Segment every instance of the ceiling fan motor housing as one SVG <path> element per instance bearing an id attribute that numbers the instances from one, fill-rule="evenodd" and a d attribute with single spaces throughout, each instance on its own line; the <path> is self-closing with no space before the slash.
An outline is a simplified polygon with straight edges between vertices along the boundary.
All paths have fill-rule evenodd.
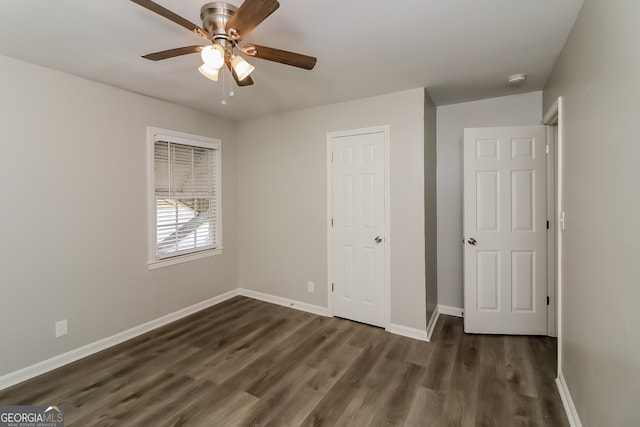
<path id="1" fill-rule="evenodd" d="M 238 8 L 227 3 L 221 2 L 212 2 L 204 5 L 201 9 L 200 16 L 202 20 L 203 26 L 212 37 L 213 40 L 220 39 L 228 39 L 226 32 L 225 27 L 230 18 L 234 15 Z"/>
<path id="2" fill-rule="evenodd" d="M 200 15 L 203 25 L 201 27 L 169 10 L 151 0 L 130 0 L 133 2 L 183 27 L 191 32 L 212 42 L 213 46 L 193 45 L 151 53 L 143 56 L 147 60 L 157 61 L 200 52 L 205 64 L 198 69 L 208 78 L 216 80 L 217 74 L 222 67 L 218 68 L 222 54 L 224 62 L 230 70 L 238 86 L 247 86 L 252 85 L 253 81 L 249 75 L 255 67 L 247 63 L 234 49 L 238 49 L 249 56 L 309 70 L 313 69 L 317 58 L 292 52 L 254 44 L 248 44 L 242 49 L 237 44 L 258 25 L 279 8 L 279 0 L 244 0 L 240 8 L 224 2 L 211 2 L 202 6 Z M 204 65 L 216 72 L 203 68 Z"/>

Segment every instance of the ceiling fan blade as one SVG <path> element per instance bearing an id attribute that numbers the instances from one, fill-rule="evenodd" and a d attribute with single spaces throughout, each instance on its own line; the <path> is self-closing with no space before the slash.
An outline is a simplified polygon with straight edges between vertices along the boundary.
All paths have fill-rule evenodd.
<path id="1" fill-rule="evenodd" d="M 209 38 L 208 32 L 199 26 L 150 0 L 130 0 L 133 2 L 172 21 L 180 25 L 198 35 L 205 38 Z"/>
<path id="2" fill-rule="evenodd" d="M 230 56 L 229 55 L 225 55 L 225 63 L 227 67 L 232 75 L 235 81 L 239 87 L 249 86 L 254 84 L 253 80 L 252 80 L 251 76 L 247 76 L 244 80 L 239 80 L 237 75 L 231 64 Z"/>
<path id="3" fill-rule="evenodd" d="M 263 21 L 271 14 L 281 6 L 277 0 L 245 0 L 244 2 L 230 19 L 226 25 L 225 30 L 228 36 L 234 40 L 240 40 L 245 37 L 259 24 Z"/>
<path id="4" fill-rule="evenodd" d="M 254 44 L 246 44 L 243 49 L 246 54 L 250 56 L 280 63 L 309 70 L 313 69 L 317 61 L 317 58 L 301 54 Z"/>
<path id="5" fill-rule="evenodd" d="M 200 52 L 204 46 L 196 45 L 192 46 L 188 46 L 166 50 L 152 53 L 144 55 L 142 57 L 149 60 L 156 61 L 175 57 Z"/>

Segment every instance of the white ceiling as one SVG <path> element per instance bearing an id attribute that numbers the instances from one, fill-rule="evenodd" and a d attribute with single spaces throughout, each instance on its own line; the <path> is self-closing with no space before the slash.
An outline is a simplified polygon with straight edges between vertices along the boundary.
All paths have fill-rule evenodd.
<path id="1" fill-rule="evenodd" d="M 201 62 L 197 54 L 155 62 L 142 59 L 139 55 L 181 46 L 200 44 L 203 40 L 182 27 L 127 0 L 1 0 L 0 5 L 0 54 L 5 55 L 224 117 L 238 119 L 355 99 L 425 86 L 437 105 L 442 105 L 522 92 L 541 90 L 582 6 L 582 0 L 400 0 L 383 2 L 376 0 L 280 0 L 280 8 L 255 29 L 245 41 L 316 56 L 319 60 L 314 70 L 308 71 L 257 59 L 249 59 L 256 67 L 253 86 L 237 88 L 227 71 L 224 82 L 224 92 L 235 91 L 235 97 L 226 96 L 227 105 L 222 105 L 223 81 L 213 82 L 201 76 L 197 69 Z M 154 0 L 159 4 L 200 25 L 199 10 L 206 0 Z M 526 72 L 528 79 L 524 87 L 513 89 L 506 84 L 507 75 Z M 242 0 L 231 0 L 237 7 Z"/>

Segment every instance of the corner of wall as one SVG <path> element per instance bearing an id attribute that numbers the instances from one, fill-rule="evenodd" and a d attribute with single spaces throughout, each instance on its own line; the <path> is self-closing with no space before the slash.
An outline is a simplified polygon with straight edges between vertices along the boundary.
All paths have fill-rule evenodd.
<path id="1" fill-rule="evenodd" d="M 424 176 L 425 248 L 425 293 L 426 303 L 425 322 L 429 325 L 433 323 L 434 315 L 437 320 L 437 306 L 438 302 L 437 279 L 437 174 L 437 126 L 436 107 L 428 92 L 427 88 L 424 88 L 424 119 L 423 123 L 424 129 Z"/>

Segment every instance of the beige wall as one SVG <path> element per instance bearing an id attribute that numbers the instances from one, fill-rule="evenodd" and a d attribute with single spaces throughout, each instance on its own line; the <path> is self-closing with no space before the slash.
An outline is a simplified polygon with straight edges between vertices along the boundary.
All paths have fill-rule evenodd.
<path id="1" fill-rule="evenodd" d="M 565 100 L 564 203 L 567 229 L 563 232 L 563 294 L 561 335 L 562 361 L 561 368 L 583 426 L 640 426 L 640 322 L 640 245 L 640 140 L 637 126 L 640 115 L 640 57 L 638 50 L 640 35 L 640 2 L 617 0 L 585 0 L 581 12 L 544 91 L 544 105 L 546 110 L 559 95 Z"/>
<path id="2" fill-rule="evenodd" d="M 425 318 L 424 163 L 423 147 L 424 143 L 424 89 L 416 89 L 388 95 L 265 117 L 241 122 L 238 129 L 239 187 L 239 282 L 241 287 L 327 308 L 327 209 L 326 132 L 390 124 L 390 175 L 391 323 L 425 330 Z M 307 293 L 308 280 L 316 281 L 316 293 Z"/>
<path id="3" fill-rule="evenodd" d="M 0 335 L 0 376 L 141 324 L 236 288 L 237 260 L 236 223 L 236 123 L 163 102 L 4 57 L 0 57 L 0 118 L 1 122 L 0 189 L 2 209 L 0 259 L 1 284 Z M 225 251 L 223 255 L 151 271 L 147 270 L 146 126 L 154 126 L 222 139 L 223 143 L 224 239 Z M 60 338 L 54 338 L 54 322 L 68 318 L 69 334 Z"/>
<path id="4" fill-rule="evenodd" d="M 462 240 L 463 224 L 462 220 L 463 210 L 463 129 L 471 127 L 517 126 L 540 124 L 542 117 L 542 92 L 528 93 L 437 107 L 437 154 L 438 158 L 437 183 L 437 199 L 438 221 L 437 227 L 438 253 L 437 273 L 438 277 L 438 296 L 439 304 L 459 308 L 463 308 L 463 253 Z"/>
<path id="5" fill-rule="evenodd" d="M 433 314 L 438 304 L 437 265 L 437 171 L 437 108 L 425 89 L 424 98 L 424 178 L 425 194 L 424 198 L 425 206 L 425 266 L 426 288 L 426 315 L 427 323 Z"/>
<path id="6" fill-rule="evenodd" d="M 420 89 L 249 121 L 241 124 L 242 144 L 237 148 L 237 123 L 5 57 L 0 57 L 0 112 L 4 128 L 0 167 L 4 211 L 0 230 L 3 240 L 0 258 L 2 300 L 0 342 L 11 343 L 11 351 L 1 352 L 0 376 L 110 336 L 236 288 L 240 286 L 317 305 L 327 306 L 326 213 L 326 133 L 330 131 L 390 124 L 391 204 L 391 321 L 396 324 L 421 329 L 426 327 L 425 286 L 424 89 Z M 147 267 L 146 135 L 147 125 L 218 138 L 223 140 L 224 255 L 150 271 Z M 55 339 L 54 322 L 68 318 L 69 335 Z M 310 295 L 306 290 L 307 280 L 316 281 L 316 292 Z M 239 233 L 243 243 L 242 262 L 238 263 Z M 238 189 L 238 173 L 243 173 L 242 188 Z M 242 213 L 236 200 L 241 194 Z"/>

